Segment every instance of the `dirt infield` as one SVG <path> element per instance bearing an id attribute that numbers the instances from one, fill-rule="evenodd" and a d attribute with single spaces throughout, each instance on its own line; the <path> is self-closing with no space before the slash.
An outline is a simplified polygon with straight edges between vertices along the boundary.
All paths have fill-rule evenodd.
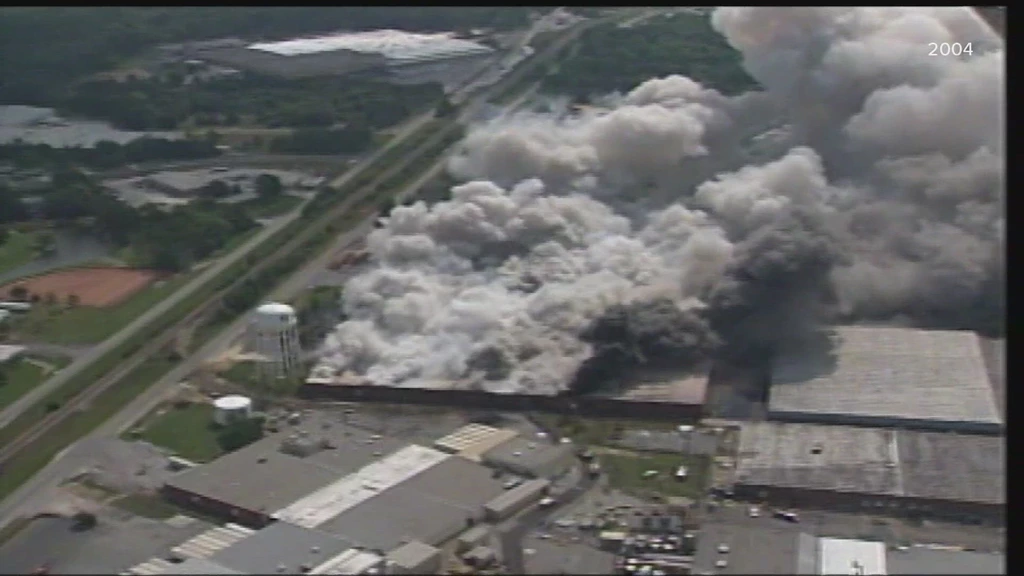
<path id="1" fill-rule="evenodd" d="M 159 278 L 160 274 L 154 271 L 114 267 L 82 267 L 66 269 L 21 279 L 0 286 L 0 297 L 11 298 L 11 290 L 17 286 L 22 286 L 31 294 L 45 299 L 49 293 L 55 295 L 59 302 L 66 303 L 70 294 L 77 295 L 81 306 L 106 307 L 118 304 Z"/>

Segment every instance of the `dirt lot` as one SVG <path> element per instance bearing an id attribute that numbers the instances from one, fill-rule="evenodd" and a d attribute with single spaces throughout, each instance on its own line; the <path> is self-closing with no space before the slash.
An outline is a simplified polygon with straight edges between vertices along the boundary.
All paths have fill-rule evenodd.
<path id="1" fill-rule="evenodd" d="M 11 290 L 16 286 L 24 286 L 30 294 L 46 298 L 48 294 L 52 294 L 62 303 L 67 301 L 69 294 L 77 295 L 81 306 L 106 307 L 118 304 L 145 287 L 158 278 L 159 274 L 153 271 L 113 267 L 85 267 L 66 269 L 22 279 L 0 286 L 0 295 L 9 299 Z"/>

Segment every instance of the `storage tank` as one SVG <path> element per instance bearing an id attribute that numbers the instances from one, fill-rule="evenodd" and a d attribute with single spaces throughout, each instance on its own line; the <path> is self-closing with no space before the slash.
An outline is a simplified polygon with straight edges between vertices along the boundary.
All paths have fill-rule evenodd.
<path id="1" fill-rule="evenodd" d="M 215 410 L 214 415 L 214 420 L 217 424 L 224 425 L 234 421 L 251 417 L 252 409 L 252 402 L 250 398 L 239 395 L 228 395 L 216 399 L 214 403 Z"/>
<path id="2" fill-rule="evenodd" d="M 267 378 L 284 378 L 295 374 L 299 366 L 300 348 L 298 336 L 298 321 L 294 309 L 288 305 L 276 303 L 266 303 L 256 309 L 250 327 L 252 348 L 255 353 L 262 357 L 263 361 L 259 363 L 261 375 Z"/>

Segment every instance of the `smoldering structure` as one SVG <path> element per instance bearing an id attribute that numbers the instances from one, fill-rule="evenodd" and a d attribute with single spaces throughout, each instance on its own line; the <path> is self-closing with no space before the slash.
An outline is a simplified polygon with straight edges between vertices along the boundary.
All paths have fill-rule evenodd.
<path id="1" fill-rule="evenodd" d="M 376 266 L 350 281 L 343 297 L 348 318 L 326 341 L 319 373 L 348 373 L 387 386 L 466 386 L 497 392 L 558 393 L 650 364 L 667 363 L 683 368 L 719 354 L 757 355 L 817 327 L 823 320 L 873 320 L 998 331 L 1003 312 L 1004 187 L 1003 44 L 967 8 L 727 8 L 714 12 L 713 24 L 742 55 L 745 67 L 765 90 L 730 98 L 681 76 L 652 79 L 626 94 L 607 97 L 608 113 L 518 114 L 472 129 L 448 168 L 461 181 L 447 202 L 397 207 L 367 241 Z M 971 43 L 972 56 L 929 57 L 927 42 Z"/>

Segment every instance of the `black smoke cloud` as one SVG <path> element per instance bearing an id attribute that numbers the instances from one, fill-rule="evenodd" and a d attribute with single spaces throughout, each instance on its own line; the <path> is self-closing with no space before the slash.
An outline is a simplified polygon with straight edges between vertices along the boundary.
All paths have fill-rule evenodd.
<path id="1" fill-rule="evenodd" d="M 382 386 L 473 386 L 496 392 L 560 393 L 585 376 L 671 360 L 683 368 L 720 354 L 756 355 L 808 332 L 823 321 L 881 320 L 940 327 L 1000 330 L 1004 303 L 1004 59 L 1001 41 L 966 8 L 727 8 L 716 9 L 711 22 L 738 51 L 765 91 L 730 98 L 681 76 L 652 79 L 625 95 L 612 95 L 605 114 L 516 114 L 472 129 L 448 169 L 461 181 L 447 202 L 399 207 L 367 241 L 375 266 L 347 283 L 344 300 L 348 319 L 327 339 L 318 376 L 350 372 Z M 928 56 L 927 42 L 971 42 L 973 54 L 958 58 Z"/>

